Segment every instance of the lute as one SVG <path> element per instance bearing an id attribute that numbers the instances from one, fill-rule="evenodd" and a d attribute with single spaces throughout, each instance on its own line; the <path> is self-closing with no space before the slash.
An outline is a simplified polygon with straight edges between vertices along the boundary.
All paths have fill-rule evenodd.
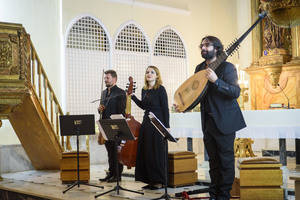
<path id="1" fill-rule="evenodd" d="M 180 86 L 176 91 L 174 95 L 174 102 L 177 106 L 177 110 L 181 112 L 185 112 L 190 110 L 194 108 L 202 99 L 206 92 L 208 87 L 208 80 L 205 75 L 205 70 L 201 70 L 192 76 L 184 82 Z M 214 62 L 209 64 L 208 67 L 215 71 L 220 65 L 223 62 L 230 56 L 234 54 L 239 47 L 240 44 L 246 37 L 255 27 L 267 14 L 266 12 L 262 12 L 259 17 L 255 22 L 240 38 L 236 40 L 224 51 L 220 54 Z"/>

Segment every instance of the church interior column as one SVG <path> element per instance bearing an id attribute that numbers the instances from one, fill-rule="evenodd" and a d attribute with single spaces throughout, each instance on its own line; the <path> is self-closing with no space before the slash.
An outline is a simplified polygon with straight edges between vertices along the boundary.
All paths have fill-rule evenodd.
<path id="1" fill-rule="evenodd" d="M 300 26 L 298 25 L 299 26 L 292 27 L 291 32 L 292 30 L 292 61 L 289 63 L 292 65 L 300 66 Z M 296 160 L 296 169 L 300 169 L 300 139 L 297 139 L 296 137 L 295 142 Z M 300 91 L 297 91 L 297 95 L 298 94 L 300 93 Z M 298 85 L 297 89 L 298 88 L 300 88 L 300 85 Z M 299 84 L 299 80 L 298 79 L 298 84 Z M 299 96 L 297 97 L 300 98 Z"/>

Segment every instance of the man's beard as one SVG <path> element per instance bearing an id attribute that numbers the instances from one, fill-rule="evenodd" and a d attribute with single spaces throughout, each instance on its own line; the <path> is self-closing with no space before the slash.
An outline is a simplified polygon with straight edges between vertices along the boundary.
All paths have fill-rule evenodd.
<path id="1" fill-rule="evenodd" d="M 217 54 L 213 51 L 215 50 L 207 51 L 202 50 L 201 53 L 202 57 L 206 60 L 210 60 L 213 59 L 216 55 Z M 207 53 L 202 53 L 205 52 Z"/>
<path id="2" fill-rule="evenodd" d="M 106 87 L 108 88 L 112 86 L 112 84 L 110 83 L 105 83 Z"/>

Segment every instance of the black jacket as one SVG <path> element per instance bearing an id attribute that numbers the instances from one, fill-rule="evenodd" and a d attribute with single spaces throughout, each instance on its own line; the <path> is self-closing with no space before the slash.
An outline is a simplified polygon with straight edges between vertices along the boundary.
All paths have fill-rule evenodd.
<path id="1" fill-rule="evenodd" d="M 111 89 L 110 95 L 107 95 L 108 89 L 106 89 L 102 92 L 102 96 L 103 98 L 101 102 L 101 104 L 105 106 L 105 108 L 102 115 L 102 119 L 109 119 L 112 114 L 123 114 L 124 117 L 125 115 L 126 99 L 126 95 L 125 91 L 115 85 Z"/>
<path id="2" fill-rule="evenodd" d="M 217 81 L 214 83 L 208 82 L 208 89 L 206 95 L 202 98 L 201 102 L 201 114 L 202 128 L 204 132 L 205 118 L 205 102 L 208 103 L 208 107 L 213 117 L 217 127 L 222 133 L 227 134 L 231 134 L 247 126 L 246 125 L 241 111 L 236 99 L 240 96 L 240 88 L 238 84 L 238 78 L 236 68 L 231 63 L 227 62 L 223 62 L 215 71 L 218 77 Z M 204 62 L 196 66 L 195 73 L 201 70 L 205 70 L 205 62 Z"/>

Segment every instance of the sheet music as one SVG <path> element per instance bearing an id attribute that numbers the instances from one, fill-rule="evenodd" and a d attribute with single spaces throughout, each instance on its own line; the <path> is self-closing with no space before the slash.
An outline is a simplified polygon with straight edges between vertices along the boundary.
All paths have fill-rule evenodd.
<path id="1" fill-rule="evenodd" d="M 177 142 L 177 138 L 176 140 L 171 134 L 169 130 L 170 129 L 167 129 L 159 119 L 151 112 L 149 112 L 149 117 L 151 122 L 161 135 L 168 140 L 172 142 Z"/>
<path id="2" fill-rule="evenodd" d="M 98 124 L 99 134 L 101 134 L 105 140 L 108 140 L 106 135 L 99 121 L 96 121 L 97 126 Z"/>
<path id="3" fill-rule="evenodd" d="M 164 137 L 166 136 L 162 133 L 164 129 L 168 131 L 169 135 L 170 134 L 169 130 L 165 127 L 159 119 L 151 112 L 149 112 L 149 115 L 148 115 L 152 124 L 157 128 L 162 136 Z"/>
<path id="4" fill-rule="evenodd" d="M 125 119 L 123 115 L 121 114 L 113 114 L 109 117 L 112 119 Z"/>
<path id="5" fill-rule="evenodd" d="M 109 117 L 112 119 L 125 119 L 123 115 L 121 114 L 113 114 Z M 121 140 L 121 143 L 124 144 L 127 142 L 125 140 Z"/>

